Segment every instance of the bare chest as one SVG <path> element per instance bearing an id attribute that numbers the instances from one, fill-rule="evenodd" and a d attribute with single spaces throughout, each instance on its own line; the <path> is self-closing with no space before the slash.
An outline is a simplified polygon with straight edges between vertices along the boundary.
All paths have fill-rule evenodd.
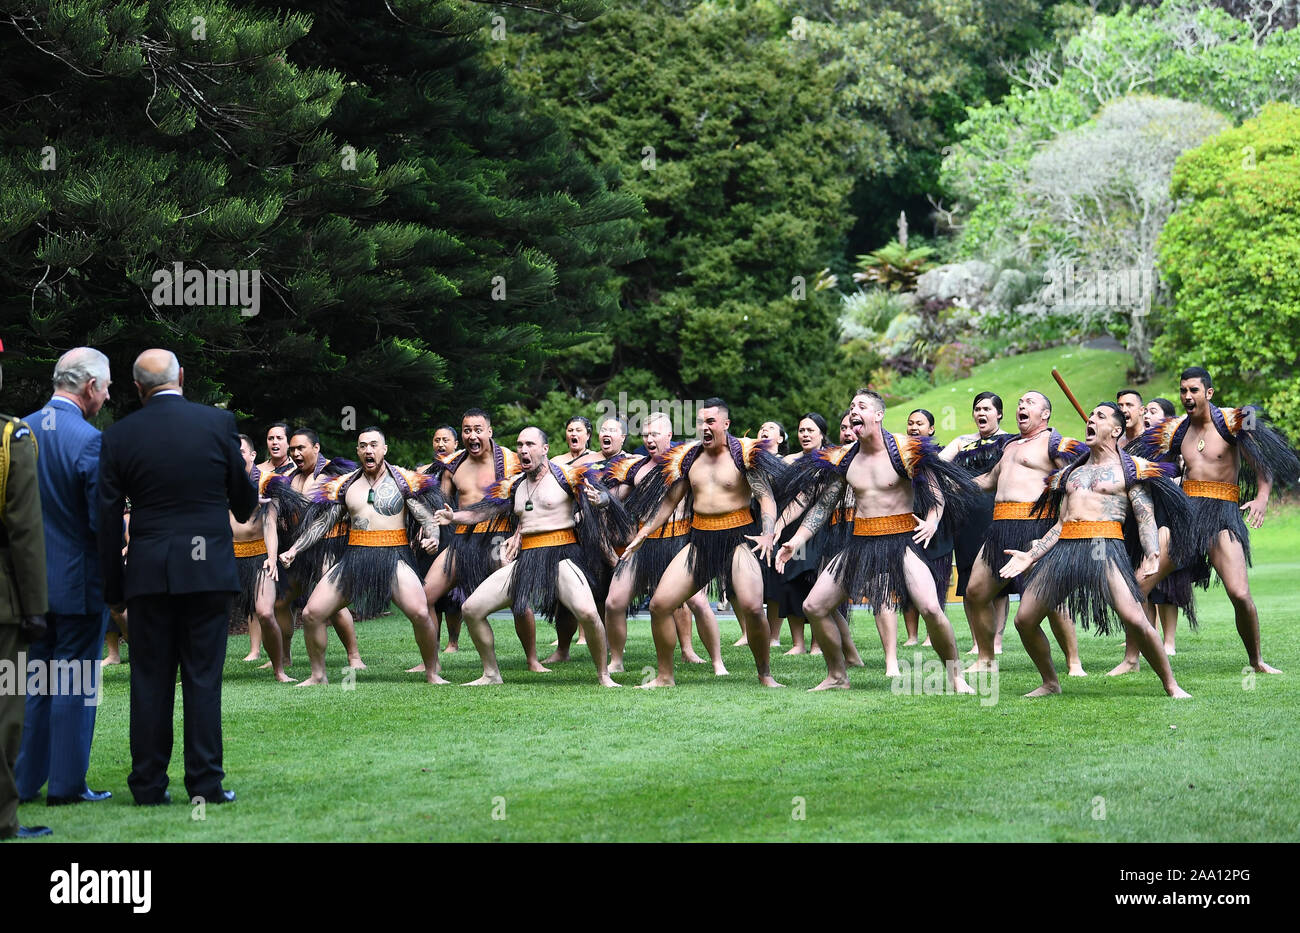
<path id="1" fill-rule="evenodd" d="M 395 516 L 401 514 L 404 507 L 403 496 L 396 483 L 389 475 L 383 474 L 372 484 L 364 474 L 354 481 L 347 490 L 345 500 L 349 510 L 354 515 L 367 515 L 373 513 L 380 516 Z"/>

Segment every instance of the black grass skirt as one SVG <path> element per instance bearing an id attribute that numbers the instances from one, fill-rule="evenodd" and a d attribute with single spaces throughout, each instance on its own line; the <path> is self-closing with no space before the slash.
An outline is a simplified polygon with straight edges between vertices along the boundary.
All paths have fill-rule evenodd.
<path id="1" fill-rule="evenodd" d="M 1046 534 L 1055 524 L 1055 520 L 1044 518 L 1040 519 L 1005 519 L 993 521 L 989 526 L 979 558 L 991 569 L 996 579 L 1000 580 L 999 571 L 1011 558 L 1003 552 L 1008 549 L 1022 551 L 1028 551 L 1032 542 Z M 1010 580 L 1000 595 L 1023 593 L 1027 578 L 1025 573 Z"/>
<path id="2" fill-rule="evenodd" d="M 849 596 L 851 603 L 866 602 L 875 610 L 887 607 L 905 611 L 913 606 L 905 584 L 904 561 L 906 553 L 911 550 L 925 563 L 925 554 L 912 540 L 914 530 L 895 534 L 879 535 L 853 535 L 848 537 L 846 545 L 828 564 L 827 570 Z"/>
<path id="3" fill-rule="evenodd" d="M 325 574 L 325 578 L 343 593 L 351 607 L 354 617 L 358 620 L 376 617 L 387 611 L 391 601 L 392 583 L 399 564 L 405 564 L 418 574 L 413 551 L 409 545 L 391 546 L 354 546 L 348 548 L 339 562 Z"/>
<path id="4" fill-rule="evenodd" d="M 737 547 L 749 547 L 752 543 L 746 540 L 746 536 L 757 534 L 759 530 L 757 523 L 752 522 L 743 526 L 715 531 L 692 528 L 686 537 L 691 547 L 687 562 L 687 571 L 692 574 L 695 592 L 715 581 L 725 580 L 728 594 L 734 593 L 731 577 L 732 558 Z"/>
<path id="5" fill-rule="evenodd" d="M 263 569 L 267 555 L 265 553 L 246 557 L 235 557 L 239 582 L 239 590 L 232 604 L 230 618 L 232 624 L 240 623 L 254 615 L 257 593 L 266 575 Z"/>
<path id="6" fill-rule="evenodd" d="M 1141 604 L 1143 600 L 1124 541 L 1120 539 L 1060 539 L 1026 574 L 1026 597 L 1036 597 L 1046 607 L 1065 605 L 1074 620 L 1085 628 L 1095 627 L 1100 634 L 1107 634 L 1120 627 L 1113 613 L 1114 605 L 1108 575 L 1111 567 L 1116 568 L 1135 601 Z"/>
<path id="7" fill-rule="evenodd" d="M 1204 589 L 1209 587 L 1212 569 L 1209 560 L 1209 553 L 1220 531 L 1227 530 L 1231 538 L 1241 543 L 1247 566 L 1251 566 L 1251 557 L 1248 528 L 1245 523 L 1238 503 L 1212 498 L 1195 496 L 1189 497 L 1192 509 L 1191 522 L 1191 536 L 1193 543 L 1190 551 L 1196 555 L 1188 566 L 1191 582 Z M 1166 585 L 1178 574 L 1174 573 L 1165 581 Z"/>
<path id="8" fill-rule="evenodd" d="M 617 569 L 618 575 L 633 573 L 630 605 L 634 606 L 651 597 L 671 562 L 688 542 L 688 535 L 678 535 L 671 537 L 646 539 L 628 561 L 620 563 Z"/>
<path id="9" fill-rule="evenodd" d="M 552 546 L 521 549 L 517 556 L 508 594 L 513 612 L 519 614 L 531 607 L 535 614 L 543 615 L 552 626 L 561 607 L 558 594 L 559 573 L 572 573 L 570 568 L 560 568 L 564 560 L 572 560 L 590 588 L 594 575 L 583 565 L 583 549 L 578 543 Z M 602 610 L 598 604 L 598 613 Z"/>
<path id="10" fill-rule="evenodd" d="M 471 594 L 500 566 L 495 552 L 498 544 L 503 544 L 510 535 L 504 531 L 468 531 L 460 534 L 452 533 L 446 545 L 448 552 L 447 575 L 456 581 L 464 594 Z"/>

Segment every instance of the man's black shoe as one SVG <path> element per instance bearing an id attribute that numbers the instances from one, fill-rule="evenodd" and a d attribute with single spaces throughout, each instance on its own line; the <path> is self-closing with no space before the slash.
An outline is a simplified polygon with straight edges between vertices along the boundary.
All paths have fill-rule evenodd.
<path id="1" fill-rule="evenodd" d="M 171 799 L 169 791 L 164 791 L 160 798 L 153 800 L 142 800 L 138 799 L 134 802 L 139 806 L 149 806 L 166 805 L 171 803 Z"/>
<path id="2" fill-rule="evenodd" d="M 68 796 L 47 796 L 47 806 L 57 806 L 74 804 L 82 802 L 98 802 L 112 798 L 112 791 L 93 791 L 88 788 L 78 795 Z"/>

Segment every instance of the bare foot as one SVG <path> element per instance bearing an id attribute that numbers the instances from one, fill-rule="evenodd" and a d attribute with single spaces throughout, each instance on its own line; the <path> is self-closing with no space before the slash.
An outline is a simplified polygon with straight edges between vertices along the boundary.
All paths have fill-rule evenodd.
<path id="1" fill-rule="evenodd" d="M 295 685 L 299 687 L 323 685 L 328 684 L 328 677 L 323 675 L 320 677 L 311 676 Z"/>
<path id="2" fill-rule="evenodd" d="M 733 646 L 747 646 L 748 644 L 747 635 L 742 635 L 740 639 L 733 643 Z"/>
<path id="3" fill-rule="evenodd" d="M 351 669 L 358 670 L 362 670 L 367 669 L 367 667 L 358 655 L 357 657 L 348 659 L 348 665 Z"/>
<path id="4" fill-rule="evenodd" d="M 998 663 L 996 659 L 991 660 L 977 660 L 965 668 L 965 673 L 993 673 L 998 671 Z"/>
<path id="5" fill-rule="evenodd" d="M 976 694 L 975 689 L 968 684 L 963 677 L 958 676 L 952 681 L 951 685 L 957 694 Z"/>
<path id="6" fill-rule="evenodd" d="M 1036 698 L 1061 693 L 1059 681 L 1050 685 L 1045 683 L 1038 688 L 1024 695 L 1025 698 Z"/>
<path id="7" fill-rule="evenodd" d="M 464 686 L 501 685 L 503 682 L 501 675 L 499 673 L 490 676 L 486 674 L 475 680 L 461 684 Z"/>
<path id="8" fill-rule="evenodd" d="M 561 663 L 569 661 L 569 655 L 568 651 L 562 652 L 558 650 L 539 664 L 539 667 L 546 664 Z M 530 669 L 532 669 L 530 662 Z"/>
<path id="9" fill-rule="evenodd" d="M 1174 645 L 1165 644 L 1164 649 L 1167 656 L 1172 657 L 1176 655 L 1176 651 Z"/>
<path id="10" fill-rule="evenodd" d="M 799 655 L 807 653 L 807 649 L 801 645 L 796 645 L 783 653 L 787 655 Z"/>
<path id="11" fill-rule="evenodd" d="M 1253 666 L 1255 671 L 1259 673 L 1272 674 L 1282 674 L 1283 672 L 1264 662 L 1260 661 L 1259 663 Z"/>
<path id="12" fill-rule="evenodd" d="M 1190 694 L 1183 690 L 1175 684 L 1172 689 L 1167 689 L 1166 691 L 1170 698 L 1179 699 L 1191 698 Z"/>
<path id="13" fill-rule="evenodd" d="M 902 677 L 901 673 L 896 663 L 891 666 L 887 666 L 885 674 L 886 677 Z"/>
<path id="14" fill-rule="evenodd" d="M 120 665 L 122 663 L 120 657 L 107 657 L 100 662 L 102 666 Z"/>
<path id="15" fill-rule="evenodd" d="M 622 686 L 615 682 L 607 674 L 603 677 L 598 677 L 598 684 L 604 687 L 616 688 Z"/>
<path id="16" fill-rule="evenodd" d="M 421 673 L 425 672 L 425 666 L 422 662 L 415 666 L 406 670 L 407 673 Z"/>
<path id="17" fill-rule="evenodd" d="M 259 660 L 261 655 L 260 656 L 260 651 L 255 653 L 251 652 L 241 660 L 248 662 Z"/>
<path id="18" fill-rule="evenodd" d="M 258 670 L 267 669 L 272 669 L 272 662 L 268 660 L 268 661 L 263 664 L 259 665 Z"/>
<path id="19" fill-rule="evenodd" d="M 1136 672 L 1140 670 L 1140 659 L 1132 662 L 1125 660 L 1108 672 L 1108 676 L 1118 676 Z"/>
<path id="20" fill-rule="evenodd" d="M 1068 672 L 1068 676 L 1075 677 L 1084 677 L 1088 676 L 1081 663 L 1077 663 L 1069 666 Z"/>
<path id="21" fill-rule="evenodd" d="M 682 656 L 683 661 L 692 664 L 700 664 L 707 663 L 706 659 L 699 657 L 697 653 L 692 652 L 688 654 L 683 651 Z"/>
<path id="22" fill-rule="evenodd" d="M 557 639 L 549 644 L 549 646 L 558 646 L 559 642 L 558 637 Z"/>
<path id="23" fill-rule="evenodd" d="M 769 647 L 780 647 L 781 643 L 779 637 L 777 638 L 773 638 L 769 643 Z"/>
<path id="24" fill-rule="evenodd" d="M 721 660 L 713 664 L 715 676 L 727 676 L 730 674 Z"/>
<path id="25" fill-rule="evenodd" d="M 762 686 L 770 688 L 783 688 L 785 685 L 778 682 L 772 677 L 769 675 L 759 675 L 759 681 Z"/>
<path id="26" fill-rule="evenodd" d="M 281 670 L 275 674 L 275 677 L 278 682 L 285 683 L 294 683 L 293 678 Z"/>
<path id="27" fill-rule="evenodd" d="M 866 663 L 859 655 L 846 660 L 847 667 L 852 667 L 859 668 L 866 667 Z"/>
<path id="28" fill-rule="evenodd" d="M 611 661 L 608 668 L 610 673 L 621 673 L 625 672 L 623 661 L 619 660 L 620 661 Z"/>
<path id="29" fill-rule="evenodd" d="M 543 663 L 533 660 L 529 660 L 527 664 L 529 671 L 536 673 L 550 673 L 551 669 L 544 666 Z M 554 658 L 549 658 L 548 662 L 552 661 Z"/>
<path id="30" fill-rule="evenodd" d="M 809 651 L 810 656 L 818 656 L 823 654 L 822 649 L 818 645 L 814 643 L 813 647 Z"/>
<path id="31" fill-rule="evenodd" d="M 438 673 L 435 672 L 426 676 L 426 683 L 436 685 L 449 685 L 450 682 L 441 677 Z"/>
<path id="32" fill-rule="evenodd" d="M 453 642 L 448 644 L 443 650 L 443 653 L 457 653 L 459 649 L 457 644 Z"/>
<path id="33" fill-rule="evenodd" d="M 971 646 L 973 647 L 966 652 L 968 654 L 978 654 L 978 646 Z M 907 644 L 915 644 L 915 642 L 910 642 Z"/>
<path id="34" fill-rule="evenodd" d="M 837 678 L 829 676 L 812 689 L 807 692 L 816 692 L 834 689 L 850 689 L 850 684 L 847 678 Z"/>
<path id="35" fill-rule="evenodd" d="M 639 689 L 654 689 L 662 687 L 671 687 L 675 686 L 675 682 L 673 678 L 656 677 L 648 683 L 640 684 Z"/>
<path id="36" fill-rule="evenodd" d="M 928 647 L 932 646 L 930 638 L 928 636 L 922 643 L 922 647 Z"/>

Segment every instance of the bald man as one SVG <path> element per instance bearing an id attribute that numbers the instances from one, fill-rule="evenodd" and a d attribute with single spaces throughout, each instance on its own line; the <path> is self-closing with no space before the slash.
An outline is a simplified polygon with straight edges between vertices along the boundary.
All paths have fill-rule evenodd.
<path id="1" fill-rule="evenodd" d="M 173 352 L 154 348 L 137 357 L 132 375 L 144 407 L 108 427 L 103 433 L 99 481 L 98 546 L 106 601 L 117 613 L 129 606 L 132 638 L 130 733 L 132 768 L 128 783 L 137 804 L 152 805 L 169 803 L 167 768 L 172 754 L 175 683 L 179 667 L 184 705 L 185 786 L 188 796 L 214 805 L 235 800 L 234 792 L 222 788 L 221 677 L 227 642 L 227 616 L 239 583 L 229 516 L 246 523 L 257 505 L 257 494 L 244 469 L 233 414 L 183 399 L 184 374 Z M 127 497 L 132 503 L 131 535 L 124 563 L 122 518 Z"/>

